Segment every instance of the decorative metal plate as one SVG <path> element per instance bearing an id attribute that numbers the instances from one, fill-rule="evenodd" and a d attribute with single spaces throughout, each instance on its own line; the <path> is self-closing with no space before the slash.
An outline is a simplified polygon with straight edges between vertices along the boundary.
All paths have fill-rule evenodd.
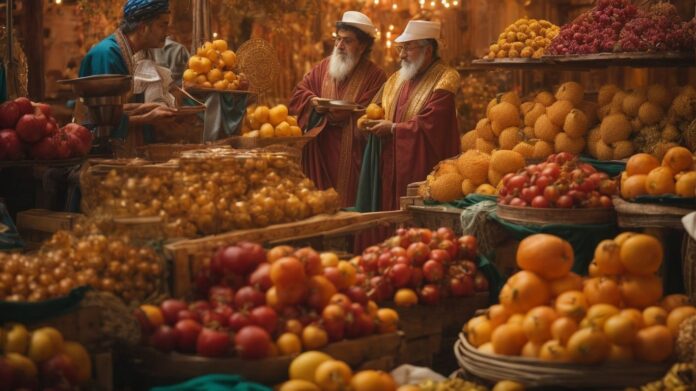
<path id="1" fill-rule="evenodd" d="M 245 74 L 248 79 L 250 84 L 250 88 L 260 92 L 270 90 L 278 75 L 280 70 L 280 64 L 275 50 L 270 43 L 262 39 L 254 38 L 242 44 L 237 51 L 237 59 L 239 70 Z"/>

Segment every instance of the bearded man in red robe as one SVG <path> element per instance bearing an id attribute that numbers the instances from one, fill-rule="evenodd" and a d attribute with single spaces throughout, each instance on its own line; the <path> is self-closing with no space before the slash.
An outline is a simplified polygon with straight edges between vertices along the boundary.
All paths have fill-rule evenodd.
<path id="1" fill-rule="evenodd" d="M 438 56 L 438 40 L 440 33 L 440 23 L 427 21 L 410 21 L 403 34 L 395 40 L 401 61 L 401 69 L 390 77 L 375 98 L 375 102 L 380 102 L 385 111 L 385 119 L 366 123 L 367 130 L 370 134 L 362 165 L 356 207 L 361 212 L 399 209 L 400 197 L 406 195 L 407 184 L 423 180 L 437 163 L 459 153 L 459 135 L 455 104 L 455 95 L 461 81 L 457 71 L 445 65 Z"/>
<path id="2" fill-rule="evenodd" d="M 374 41 L 375 28 L 369 18 L 360 12 L 348 11 L 336 25 L 336 37 L 333 53 L 314 67 L 294 89 L 290 103 L 290 113 L 298 115 L 298 124 L 307 134 L 316 137 L 303 150 L 303 168 L 306 175 L 313 180 L 319 189 L 335 188 L 341 197 L 341 206 L 345 207 L 354 206 L 358 179 L 366 138 L 355 126 L 357 115 L 352 108 L 334 108 L 320 104 L 320 100 L 325 99 L 346 101 L 364 106 L 370 102 L 386 79 L 385 73 L 371 61 L 369 57 Z"/>

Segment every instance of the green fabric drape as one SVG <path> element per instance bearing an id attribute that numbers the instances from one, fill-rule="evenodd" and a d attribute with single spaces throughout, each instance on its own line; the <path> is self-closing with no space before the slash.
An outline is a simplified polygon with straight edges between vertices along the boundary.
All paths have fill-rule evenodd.
<path id="1" fill-rule="evenodd" d="M 25 244 L 21 238 L 13 221 L 4 203 L 0 202 L 0 251 L 4 251 L 21 250 L 25 248 Z"/>
<path id="2" fill-rule="evenodd" d="M 595 159 L 585 156 L 581 156 L 580 159 L 583 162 L 591 164 L 593 167 L 599 171 L 604 172 L 613 177 L 621 174 L 625 169 L 626 164 L 622 162 L 610 161 L 603 161 Z"/>
<path id="3" fill-rule="evenodd" d="M 272 389 L 263 385 L 246 381 L 241 377 L 237 375 L 212 374 L 194 378 L 183 383 L 170 386 L 154 387 L 150 391 L 271 391 Z"/>
<path id="4" fill-rule="evenodd" d="M 600 241 L 614 238 L 618 233 L 617 225 L 611 224 L 575 225 L 561 224 L 554 224 L 534 226 L 525 226 L 512 223 L 498 217 L 496 213 L 491 213 L 490 217 L 505 227 L 507 231 L 519 240 L 531 235 L 540 233 L 551 234 L 562 238 L 570 243 L 573 248 L 575 256 L 575 261 L 572 270 L 576 273 L 582 275 L 587 275 L 589 265 L 594 257 L 594 252 L 596 247 Z"/>
<path id="5" fill-rule="evenodd" d="M 356 206 L 356 210 L 360 212 L 374 212 L 380 210 L 381 184 L 380 168 L 381 152 L 381 142 L 380 138 L 374 135 L 370 134 L 365 149 L 360 174 L 357 193 Z"/>
<path id="6" fill-rule="evenodd" d="M 463 198 L 448 202 L 441 202 L 430 200 L 424 200 L 424 205 L 429 206 L 446 206 L 460 209 L 464 209 L 468 207 L 479 203 L 483 201 L 491 201 L 495 202 L 498 198 L 495 196 L 484 195 L 478 194 L 469 194 Z"/>
<path id="7" fill-rule="evenodd" d="M 482 254 L 479 254 L 478 259 L 478 269 L 482 272 L 489 282 L 489 298 L 491 305 L 497 303 L 499 293 L 506 281 L 506 279 L 500 273 L 495 265 L 490 261 L 488 257 Z"/>

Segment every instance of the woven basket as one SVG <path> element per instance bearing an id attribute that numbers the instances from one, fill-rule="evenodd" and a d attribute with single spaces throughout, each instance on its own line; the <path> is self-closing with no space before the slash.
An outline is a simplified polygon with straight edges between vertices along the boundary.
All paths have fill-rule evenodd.
<path id="1" fill-rule="evenodd" d="M 550 208 L 517 207 L 499 204 L 496 210 L 497 214 L 500 218 L 516 224 L 527 225 L 562 224 L 603 224 L 614 223 L 616 220 L 616 215 L 613 208 L 592 208 L 572 209 Z"/>
<path id="2" fill-rule="evenodd" d="M 205 148 L 205 145 L 201 144 L 150 144 L 139 148 L 142 157 L 153 162 L 165 162 L 179 157 L 181 153 L 186 151 Z"/>
<path id="3" fill-rule="evenodd" d="M 238 149 L 247 149 L 264 148 L 273 145 L 283 145 L 299 149 L 301 149 L 315 137 L 311 136 L 281 137 L 269 137 L 267 138 L 255 137 L 233 136 L 223 140 L 226 144 Z"/>
<path id="4" fill-rule="evenodd" d="M 494 382 L 505 380 L 512 380 L 523 384 L 528 387 L 551 387 L 584 389 L 599 388 L 613 388 L 636 387 L 662 378 L 671 366 L 671 362 L 656 364 L 649 364 L 637 362 L 626 364 L 581 365 L 577 364 L 550 362 L 527 358 L 485 354 L 479 351 L 468 342 L 465 336 L 462 332 L 454 346 L 454 352 L 461 367 L 467 372 L 475 376 Z"/>

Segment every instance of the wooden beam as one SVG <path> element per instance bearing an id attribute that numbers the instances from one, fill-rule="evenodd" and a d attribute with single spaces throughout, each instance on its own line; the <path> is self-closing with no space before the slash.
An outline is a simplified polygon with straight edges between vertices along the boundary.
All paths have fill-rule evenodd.
<path id="1" fill-rule="evenodd" d="M 44 53 L 44 26 L 43 22 L 44 4 L 44 0 L 23 0 L 24 11 L 18 27 L 22 29 L 23 44 L 23 48 L 27 57 L 29 71 L 28 78 L 28 91 L 30 99 L 38 101 L 43 99 L 45 78 L 44 65 L 45 60 Z"/>

